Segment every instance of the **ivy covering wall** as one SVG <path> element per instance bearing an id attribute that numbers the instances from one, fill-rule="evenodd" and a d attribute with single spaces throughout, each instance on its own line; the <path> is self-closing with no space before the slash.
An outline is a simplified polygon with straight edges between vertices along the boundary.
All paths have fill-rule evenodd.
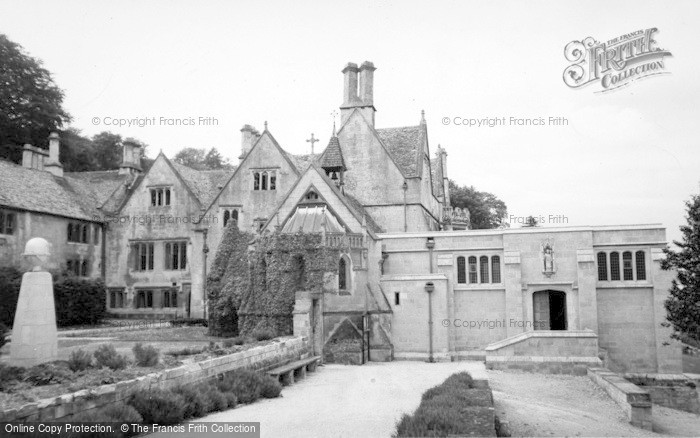
<path id="1" fill-rule="evenodd" d="M 341 248 L 323 246 L 321 234 L 287 234 L 277 233 L 256 238 L 255 244 L 250 246 L 253 235 L 240 232 L 236 226 L 229 226 L 224 235 L 207 281 L 207 292 L 209 303 L 209 326 L 211 334 L 221 336 L 247 335 L 258 329 L 272 329 L 278 336 L 292 334 L 292 316 L 296 290 L 323 292 L 324 284 L 334 277 Z"/>

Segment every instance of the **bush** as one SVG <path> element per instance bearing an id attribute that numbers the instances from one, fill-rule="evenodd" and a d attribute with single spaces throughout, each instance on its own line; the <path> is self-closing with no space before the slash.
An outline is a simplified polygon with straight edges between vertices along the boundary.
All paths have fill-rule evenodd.
<path id="1" fill-rule="evenodd" d="M 395 436 L 400 437 L 431 436 L 470 436 L 482 431 L 474 428 L 473 420 L 463 409 L 469 406 L 478 406 L 489 407 L 493 405 L 491 392 L 487 389 L 473 389 L 474 381 L 468 373 L 463 372 L 452 375 L 441 384 L 426 391 L 422 396 L 421 402 L 413 415 L 404 415 L 397 424 Z"/>
<path id="2" fill-rule="evenodd" d="M 182 396 L 173 392 L 159 389 L 152 389 L 147 391 L 139 391 L 133 394 L 129 399 L 128 404 L 135 408 L 142 417 L 145 424 L 160 424 L 167 425 L 181 423 L 185 418 L 185 401 Z"/>
<path id="3" fill-rule="evenodd" d="M 7 327 L 12 327 L 18 299 L 21 282 L 22 274 L 18 269 L 11 267 L 0 267 L 0 303 L 3 303 L 0 307 L 0 323 L 4 324 Z"/>
<path id="4" fill-rule="evenodd" d="M 79 349 L 71 352 L 68 362 L 68 365 L 71 370 L 75 372 L 82 371 L 90 367 L 92 363 L 92 356 L 87 352 L 81 349 Z"/>
<path id="5" fill-rule="evenodd" d="M 61 327 L 77 325 L 94 325 L 103 319 L 106 313 L 105 305 L 106 299 L 105 285 L 101 279 L 85 279 L 74 277 L 60 277 L 54 278 L 54 295 L 56 310 L 57 325 Z"/>
<path id="6" fill-rule="evenodd" d="M 193 385 L 182 385 L 172 389 L 173 392 L 182 396 L 185 404 L 184 414 L 185 418 L 198 418 L 207 413 L 208 401 Z"/>
<path id="7" fill-rule="evenodd" d="M 128 363 L 126 356 L 117 353 L 116 349 L 111 344 L 103 344 L 93 353 L 98 367 L 107 367 L 113 370 L 125 369 Z"/>
<path id="8" fill-rule="evenodd" d="M 258 375 L 261 379 L 261 396 L 265 398 L 275 398 L 280 396 L 282 390 L 282 386 L 278 381 L 274 379 L 269 376 L 263 375 Z"/>
<path id="9" fill-rule="evenodd" d="M 209 322 L 205 319 L 187 318 L 182 319 L 178 319 L 170 320 L 170 324 L 174 327 L 193 326 L 200 326 L 207 327 Z"/>
<path id="10" fill-rule="evenodd" d="M 199 354 L 205 352 L 210 348 L 207 346 L 201 347 L 187 347 L 177 350 L 170 350 L 165 354 L 173 356 L 186 356 Z"/>
<path id="11" fill-rule="evenodd" d="M 41 386 L 53 384 L 59 384 L 73 379 L 74 375 L 67 365 L 64 366 L 53 362 L 36 365 L 26 370 L 24 374 L 23 380 L 30 383 L 35 386 Z"/>
<path id="12" fill-rule="evenodd" d="M 21 367 L 10 366 L 0 362 L 0 391 L 4 391 L 15 383 L 23 379 L 25 371 L 25 369 Z"/>
<path id="13" fill-rule="evenodd" d="M 256 340 L 257 341 L 261 341 L 268 340 L 272 339 L 276 337 L 276 333 L 272 330 L 268 328 L 269 329 L 257 329 L 252 332 L 251 332 L 250 336 Z"/>
<path id="14" fill-rule="evenodd" d="M 207 383 L 201 383 L 196 388 L 201 395 L 206 405 L 206 412 L 213 412 L 226 410 L 229 404 L 227 397 L 216 387 Z"/>
<path id="15" fill-rule="evenodd" d="M 237 336 L 237 337 L 227 339 L 222 342 L 223 347 L 226 348 L 230 348 L 235 345 L 241 345 L 245 344 L 245 338 L 241 336 Z"/>
<path id="16" fill-rule="evenodd" d="M 143 418 L 134 407 L 123 403 L 116 403 L 102 409 L 102 413 L 112 420 L 109 421 L 131 424 L 143 422 Z"/>
<path id="17" fill-rule="evenodd" d="M 1 321 L 0 324 L 0 348 L 1 348 L 5 345 L 6 341 L 6 337 L 9 332 L 9 330 Z"/>
<path id="18" fill-rule="evenodd" d="M 159 351 L 154 346 L 148 345 L 144 347 L 141 343 L 137 343 L 132 349 L 135 359 L 136 365 L 143 367 L 151 367 L 155 366 L 159 363 L 160 355 Z"/>
<path id="19" fill-rule="evenodd" d="M 235 393 L 238 403 L 252 403 L 261 397 L 261 385 L 256 373 L 248 370 L 237 370 L 224 376 L 223 379 L 217 382 L 217 388 L 224 393 L 228 392 Z"/>

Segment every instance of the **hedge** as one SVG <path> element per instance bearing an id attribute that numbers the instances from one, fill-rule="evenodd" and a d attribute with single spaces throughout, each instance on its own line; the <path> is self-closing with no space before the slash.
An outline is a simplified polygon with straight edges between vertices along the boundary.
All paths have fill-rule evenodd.
<path id="1" fill-rule="evenodd" d="M 106 293 L 104 282 L 100 279 L 87 279 L 59 274 L 54 276 L 54 302 L 56 309 L 56 320 L 59 327 L 79 325 L 94 325 L 103 319 L 106 313 L 105 305 Z M 20 290 L 22 273 L 14 268 L 0 268 L 0 322 L 8 327 L 12 327 Z"/>

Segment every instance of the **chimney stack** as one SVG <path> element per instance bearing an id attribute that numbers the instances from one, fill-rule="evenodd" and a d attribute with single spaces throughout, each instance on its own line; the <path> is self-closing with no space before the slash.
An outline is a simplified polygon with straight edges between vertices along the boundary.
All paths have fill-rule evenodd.
<path id="1" fill-rule="evenodd" d="M 130 140 L 125 140 L 122 145 L 123 153 L 123 158 L 119 170 L 119 175 L 129 175 L 142 172 L 141 162 L 142 148 L 140 144 Z"/>
<path id="2" fill-rule="evenodd" d="M 44 169 L 49 172 L 53 174 L 54 176 L 63 177 L 63 167 L 60 162 L 59 156 L 60 148 L 60 138 L 57 132 L 52 132 L 49 136 L 49 152 L 48 161 L 44 163 Z"/>
<path id="3" fill-rule="evenodd" d="M 373 105 L 373 73 L 376 69 L 372 62 L 366 61 L 362 63 L 359 69 L 360 73 L 360 86 L 359 97 L 363 104 L 369 106 Z"/>
<path id="4" fill-rule="evenodd" d="M 344 90 L 343 103 L 340 108 L 341 110 L 341 124 L 344 124 L 353 112 L 355 108 L 358 108 L 367 121 L 374 127 L 375 114 L 376 110 L 373 104 L 373 74 L 376 69 L 372 62 L 366 61 L 358 68 L 356 63 L 348 63 L 342 71 L 344 75 Z"/>
<path id="5" fill-rule="evenodd" d="M 26 168 L 40 170 L 44 170 L 44 163 L 48 153 L 46 150 L 29 144 L 25 144 L 23 148 L 22 166 Z"/>
<path id="6" fill-rule="evenodd" d="M 246 124 L 240 130 L 242 134 L 241 153 L 239 160 L 243 160 L 260 136 L 260 134 L 252 125 Z"/>

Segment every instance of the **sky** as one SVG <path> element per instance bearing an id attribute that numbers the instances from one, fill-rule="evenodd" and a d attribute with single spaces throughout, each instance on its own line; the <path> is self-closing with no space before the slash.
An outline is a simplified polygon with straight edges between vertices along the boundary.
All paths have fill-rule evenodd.
<path id="1" fill-rule="evenodd" d="M 151 158 L 161 150 L 170 158 L 183 147 L 216 148 L 236 164 L 240 153 L 240 128 L 248 123 L 262 130 L 264 121 L 283 148 L 293 153 L 309 153 L 309 135 L 321 138 L 317 151 L 327 144 L 343 92 L 343 66 L 369 60 L 375 64 L 374 97 L 377 128 L 416 125 L 425 109 L 431 152 L 441 145 L 448 151 L 448 176 L 458 183 L 495 194 L 507 204 L 513 228 L 528 215 L 544 217 L 546 226 L 608 225 L 662 223 L 670 240 L 681 238 L 677 227 L 684 224 L 685 200 L 700 192 L 700 119 L 700 37 L 694 25 L 700 17 L 700 2 L 618 1 L 565 2 L 561 1 L 295 1 L 59 1 L 0 1 L 0 32 L 22 45 L 27 53 L 42 60 L 65 95 L 64 106 L 73 118 L 71 125 L 89 136 L 106 130 L 147 142 Z M 673 55 L 664 59 L 666 74 L 649 77 L 612 92 L 598 93 L 600 85 L 570 89 L 561 78 L 568 62 L 563 51 L 569 42 L 590 37 L 602 42 L 646 28 L 657 28 L 655 43 Z M 465 118 L 531 119 L 565 117 L 568 125 L 471 127 L 457 124 Z M 155 118 L 148 126 L 118 126 L 116 120 Z M 188 126 L 169 126 L 171 118 L 193 122 Z"/>

